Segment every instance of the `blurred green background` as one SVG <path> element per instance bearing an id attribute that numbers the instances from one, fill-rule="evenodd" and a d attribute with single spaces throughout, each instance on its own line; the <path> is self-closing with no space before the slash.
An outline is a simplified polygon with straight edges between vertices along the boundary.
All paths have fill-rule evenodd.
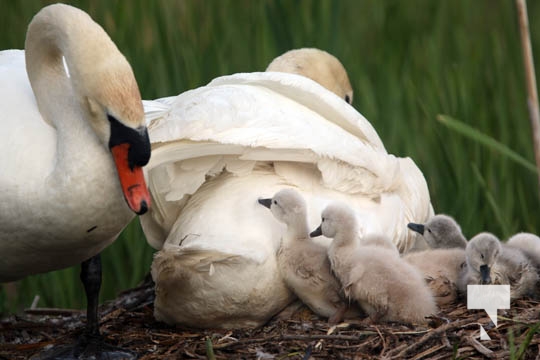
<path id="1" fill-rule="evenodd" d="M 273 58 L 292 48 L 317 47 L 328 51 L 340 59 L 348 71 L 355 92 L 354 105 L 375 127 L 390 154 L 412 157 L 425 174 L 436 211 L 450 214 L 458 220 L 468 238 L 481 231 L 490 231 L 504 239 L 518 231 L 538 232 L 539 206 L 536 174 L 495 150 L 457 132 L 437 121 L 437 114 L 448 114 L 507 146 L 530 162 L 534 162 L 526 101 L 525 84 L 515 6 L 511 0 L 410 0 L 290 1 L 252 0 L 198 1 L 95 0 L 67 2 L 88 12 L 106 31 L 131 63 L 144 99 L 151 99 L 173 95 L 204 85 L 217 76 L 239 72 L 262 71 Z M 19 311 L 30 305 L 35 295 L 41 296 L 38 306 L 70 307 L 81 308 L 85 302 L 82 288 L 78 279 L 79 267 L 32 277 L 3 287 L 0 293 L 0 313 Z M 102 300 L 113 298 L 120 290 L 136 285 L 149 270 L 153 251 L 146 243 L 136 219 L 115 243 L 104 252 L 104 280 L 101 295 Z M 27 0 L 23 1 L 0 0 L 0 49 L 23 48 L 26 27 L 33 15 L 50 1 Z M 540 60 L 540 2 L 530 1 L 529 7 L 533 48 Z"/>

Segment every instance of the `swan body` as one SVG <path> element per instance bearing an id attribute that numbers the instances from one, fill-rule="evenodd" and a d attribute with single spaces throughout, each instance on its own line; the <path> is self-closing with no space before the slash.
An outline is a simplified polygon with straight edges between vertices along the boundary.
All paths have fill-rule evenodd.
<path id="1" fill-rule="evenodd" d="M 276 72 L 238 74 L 217 78 L 206 86 L 183 93 L 178 96 L 144 103 L 152 145 L 152 159 L 147 168 L 153 207 L 140 221 L 150 244 L 158 250 L 152 269 L 156 285 L 156 319 L 200 327 L 223 326 L 223 315 L 213 317 L 214 312 L 228 311 L 238 317 L 237 326 L 254 326 L 262 324 L 293 298 L 278 273 L 275 257 L 286 228 L 256 202 L 260 196 L 270 197 L 285 186 L 295 188 L 308 202 L 308 223 L 316 223 L 322 210 L 330 200 L 342 200 L 354 208 L 363 232 L 383 232 L 403 251 L 414 245 L 415 234 L 406 231 L 406 224 L 413 219 L 427 219 L 432 213 L 427 186 L 422 174 L 411 159 L 389 155 L 371 124 L 341 98 L 312 80 L 300 75 Z M 234 255 L 238 261 L 252 264 L 249 276 L 240 273 L 243 265 L 224 265 L 211 259 L 217 254 L 217 258 Z M 195 250 L 201 263 L 214 265 L 203 269 L 190 265 Z M 174 288 L 193 287 L 201 282 L 205 284 L 192 293 L 178 291 Z M 260 309 L 258 299 L 265 299 L 266 307 Z M 166 261 L 167 253 L 174 253 L 174 260 Z M 236 283 L 234 293 L 228 289 L 231 283 Z M 165 268 L 175 268 L 174 272 L 163 272 Z M 231 316 L 228 326 L 236 320 Z"/>
<path id="2" fill-rule="evenodd" d="M 367 242 L 367 246 L 357 238 L 357 222 L 353 211 L 347 206 L 343 204 L 331 204 L 324 209 L 321 216 L 322 220 L 321 224 L 310 236 L 317 236 L 322 235 L 333 238 L 332 242 L 328 250 L 328 255 L 332 270 L 341 283 L 345 294 L 350 300 L 357 301 L 360 306 L 370 317 L 373 322 L 384 321 L 395 321 L 409 323 L 426 323 L 426 317 L 434 314 L 437 310 L 431 293 L 417 270 L 396 255 L 395 251 L 385 246 L 384 242 Z"/>
<path id="3" fill-rule="evenodd" d="M 420 251 L 410 252 L 404 255 L 403 259 L 413 266 L 422 273 L 427 284 L 431 290 L 435 300 L 439 306 L 454 303 L 458 297 L 458 283 L 462 272 L 466 270 L 465 250 L 460 248 L 437 248 Z"/>
<path id="4" fill-rule="evenodd" d="M 43 8 L 34 18 L 29 26 L 25 49 L 0 51 L 0 168 L 0 254 L 0 281 L 12 281 L 31 274 L 46 272 L 74 265 L 95 255 L 112 242 L 134 216 L 133 211 L 142 213 L 149 204 L 149 194 L 144 205 L 139 196 L 146 191 L 140 167 L 148 161 L 150 152 L 139 91 L 130 66 L 103 30 L 86 13 L 70 6 L 58 4 Z M 126 147 L 130 146 L 129 157 L 134 160 L 132 151 L 142 151 L 133 165 L 133 171 L 140 171 L 140 192 L 129 194 L 122 191 L 122 173 L 115 166 L 112 143 L 118 140 L 118 131 L 113 129 L 113 121 L 120 128 Z M 128 153 L 122 151 L 117 166 L 127 167 Z M 132 140 L 141 142 L 141 146 L 135 144 Z"/>
<path id="5" fill-rule="evenodd" d="M 518 233 L 509 238 L 506 246 L 516 248 L 522 251 L 536 268 L 540 273 L 540 237 L 534 234 L 530 233 Z"/>

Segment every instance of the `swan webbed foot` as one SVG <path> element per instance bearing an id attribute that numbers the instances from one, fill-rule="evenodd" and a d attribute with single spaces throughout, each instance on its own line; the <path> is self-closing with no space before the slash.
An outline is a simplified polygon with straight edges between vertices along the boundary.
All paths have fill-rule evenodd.
<path id="1" fill-rule="evenodd" d="M 104 342 L 102 337 L 93 335 L 83 334 L 79 340 L 74 344 L 63 345 L 57 346 L 34 357 L 31 359 L 38 360 L 77 360 L 81 359 L 94 360 L 104 359 L 111 360 L 128 360 L 137 359 L 137 355 L 127 350 L 113 346 Z"/>
<path id="2" fill-rule="evenodd" d="M 81 270 L 80 277 L 85 289 L 87 300 L 87 319 L 86 328 L 84 332 L 76 343 L 57 346 L 34 357 L 32 359 L 47 360 L 71 360 L 80 359 L 97 360 L 102 359 L 104 360 L 137 359 L 137 355 L 127 350 L 105 343 L 99 331 L 99 321 L 98 306 L 102 275 L 101 260 L 100 253 L 81 263 Z"/>

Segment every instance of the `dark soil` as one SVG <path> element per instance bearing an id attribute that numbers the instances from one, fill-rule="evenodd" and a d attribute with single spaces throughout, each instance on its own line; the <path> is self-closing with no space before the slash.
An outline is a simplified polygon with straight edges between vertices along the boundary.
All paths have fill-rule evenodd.
<path id="1" fill-rule="evenodd" d="M 464 304 L 456 304 L 444 307 L 426 326 L 412 327 L 399 324 L 384 324 L 372 325 L 361 319 L 347 321 L 333 328 L 305 308 L 301 308 L 289 319 L 284 320 L 274 319 L 262 328 L 235 330 L 196 330 L 168 326 L 153 319 L 153 286 L 148 283 L 137 288 L 124 292 L 116 299 L 101 306 L 101 331 L 109 343 L 119 346 L 137 353 L 140 359 L 357 359 L 377 358 L 382 359 L 474 359 L 495 358 L 508 359 L 513 354 L 524 359 L 540 359 L 540 303 L 532 300 L 520 300 L 513 302 L 510 310 L 499 310 L 498 327 L 495 328 L 483 310 L 468 310 Z M 0 359 L 26 359 L 54 346 L 74 342 L 84 332 L 85 312 L 54 309 L 32 309 L 19 316 L 11 316 L 0 321 Z M 480 325 L 484 326 L 492 340 L 479 341 Z"/>

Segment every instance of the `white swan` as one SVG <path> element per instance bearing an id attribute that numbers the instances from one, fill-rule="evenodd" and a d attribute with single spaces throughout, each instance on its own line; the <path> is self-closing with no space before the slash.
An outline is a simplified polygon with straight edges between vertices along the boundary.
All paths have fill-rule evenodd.
<path id="1" fill-rule="evenodd" d="M 276 72 L 231 75 L 217 78 L 208 85 L 170 98 L 145 103 L 152 147 L 152 159 L 147 168 L 149 187 L 154 201 L 152 210 L 140 219 L 148 240 L 158 251 L 151 269 L 156 283 L 155 317 L 160 320 L 200 327 L 256 326 L 262 324 L 290 301 L 291 296 L 278 274 L 275 255 L 285 228 L 256 202 L 260 196 L 270 196 L 285 186 L 296 188 L 309 203 L 308 216 L 312 225 L 316 223 L 323 208 L 332 200 L 341 200 L 353 207 L 364 232 L 386 233 L 403 252 L 412 246 L 416 235 L 406 229 L 411 220 L 427 220 L 432 213 L 427 186 L 424 177 L 411 159 L 389 156 L 371 124 L 343 100 L 317 83 L 303 76 Z"/>
<path id="2" fill-rule="evenodd" d="M 353 91 L 346 70 L 338 59 L 332 55 L 322 50 L 314 48 L 302 48 L 288 51 L 282 55 L 274 59 L 268 66 L 265 72 L 283 72 L 301 75 L 310 78 L 337 95 L 346 101 L 347 103 L 352 104 L 353 98 Z"/>
<path id="3" fill-rule="evenodd" d="M 150 148 L 140 95 L 131 67 L 101 27 L 82 11 L 70 6 L 57 4 L 43 8 L 29 24 L 24 50 L 9 50 L 0 52 L 0 180 L 0 281 L 11 281 L 32 274 L 45 272 L 71 266 L 91 258 L 112 242 L 133 217 L 134 213 L 144 213 L 150 204 L 150 196 L 146 187 L 141 166 L 149 162 Z M 98 281 L 95 273 L 87 274 Z"/>

